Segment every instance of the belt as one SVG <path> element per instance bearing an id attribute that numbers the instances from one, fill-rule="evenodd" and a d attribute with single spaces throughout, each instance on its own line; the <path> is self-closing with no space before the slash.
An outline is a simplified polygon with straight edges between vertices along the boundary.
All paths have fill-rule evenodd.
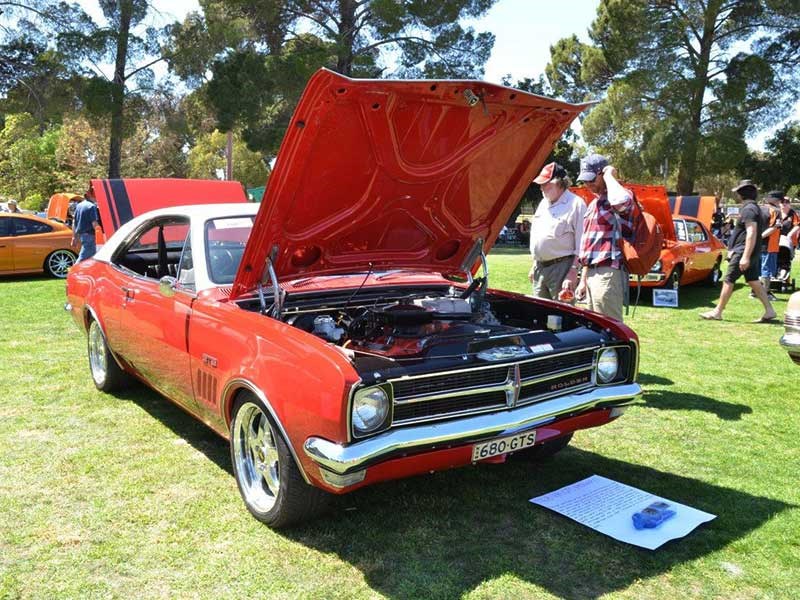
<path id="1" fill-rule="evenodd" d="M 596 263 L 588 265 L 589 270 L 590 269 L 595 269 L 603 267 L 612 267 L 613 263 L 613 259 L 605 259 Z"/>
<path id="2" fill-rule="evenodd" d="M 565 255 L 567 256 L 558 257 L 554 259 L 550 260 L 542 261 L 537 259 L 536 262 L 541 267 L 548 267 L 554 264 L 568 260 L 572 260 L 574 257 L 574 255 Z"/>

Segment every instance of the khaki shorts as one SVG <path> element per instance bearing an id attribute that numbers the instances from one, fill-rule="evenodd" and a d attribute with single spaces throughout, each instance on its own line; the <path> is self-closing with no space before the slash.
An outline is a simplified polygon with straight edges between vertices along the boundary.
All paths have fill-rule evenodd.
<path id="1" fill-rule="evenodd" d="M 590 267 L 588 272 L 587 287 L 587 308 L 593 311 L 598 312 L 623 322 L 623 308 L 625 292 L 624 286 L 628 284 L 622 270 L 612 268 L 608 266 Z"/>

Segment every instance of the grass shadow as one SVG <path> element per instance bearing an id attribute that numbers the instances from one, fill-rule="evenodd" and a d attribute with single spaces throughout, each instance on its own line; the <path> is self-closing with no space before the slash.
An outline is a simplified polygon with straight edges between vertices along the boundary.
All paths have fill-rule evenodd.
<path id="1" fill-rule="evenodd" d="M 722 420 L 740 420 L 743 415 L 753 413 L 752 408 L 747 405 L 721 401 L 709 397 L 691 393 L 673 392 L 662 390 L 647 390 L 644 394 L 641 406 L 663 410 L 694 410 L 712 413 Z"/>
<path id="2" fill-rule="evenodd" d="M 637 382 L 643 385 L 672 385 L 675 383 L 670 379 L 654 375 L 640 372 L 637 378 Z"/>
<path id="3" fill-rule="evenodd" d="M 177 436 L 183 439 L 226 473 L 233 475 L 228 443 L 207 426 L 166 398 L 157 392 L 141 383 L 133 383 L 128 389 L 113 394 L 117 399 L 134 403 L 154 418 L 166 426 Z"/>
<path id="4" fill-rule="evenodd" d="M 344 497 L 348 509 L 285 534 L 291 539 L 325 553 L 333 553 L 360 570 L 373 590 L 392 598 L 457 598 L 496 578 L 510 577 L 530 582 L 561 598 L 596 598 L 614 591 L 624 590 L 636 582 L 669 572 L 674 566 L 706 556 L 747 535 L 790 506 L 785 503 L 634 464 L 625 463 L 582 450 L 568 448 L 552 460 L 536 464 L 517 462 L 468 468 L 374 486 Z M 691 533 L 687 538 L 670 542 L 654 553 L 619 542 L 531 503 L 527 500 L 594 474 L 602 475 L 718 515 L 717 519 Z"/>

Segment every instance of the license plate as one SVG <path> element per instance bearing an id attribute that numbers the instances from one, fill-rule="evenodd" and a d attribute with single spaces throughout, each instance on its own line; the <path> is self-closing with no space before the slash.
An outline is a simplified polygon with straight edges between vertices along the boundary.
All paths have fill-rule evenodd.
<path id="1" fill-rule="evenodd" d="M 534 445 L 536 437 L 536 430 L 499 438 L 483 443 L 473 445 L 472 454 L 472 461 L 477 461 L 506 453 L 517 451 Z"/>

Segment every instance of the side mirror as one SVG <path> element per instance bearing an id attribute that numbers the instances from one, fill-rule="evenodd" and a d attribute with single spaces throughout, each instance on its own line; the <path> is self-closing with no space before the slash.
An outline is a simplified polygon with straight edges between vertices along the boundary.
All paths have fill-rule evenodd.
<path id="1" fill-rule="evenodd" d="M 159 290 L 162 295 L 166 297 L 171 297 L 175 294 L 175 290 L 176 278 L 169 276 L 163 276 L 159 281 Z"/>

